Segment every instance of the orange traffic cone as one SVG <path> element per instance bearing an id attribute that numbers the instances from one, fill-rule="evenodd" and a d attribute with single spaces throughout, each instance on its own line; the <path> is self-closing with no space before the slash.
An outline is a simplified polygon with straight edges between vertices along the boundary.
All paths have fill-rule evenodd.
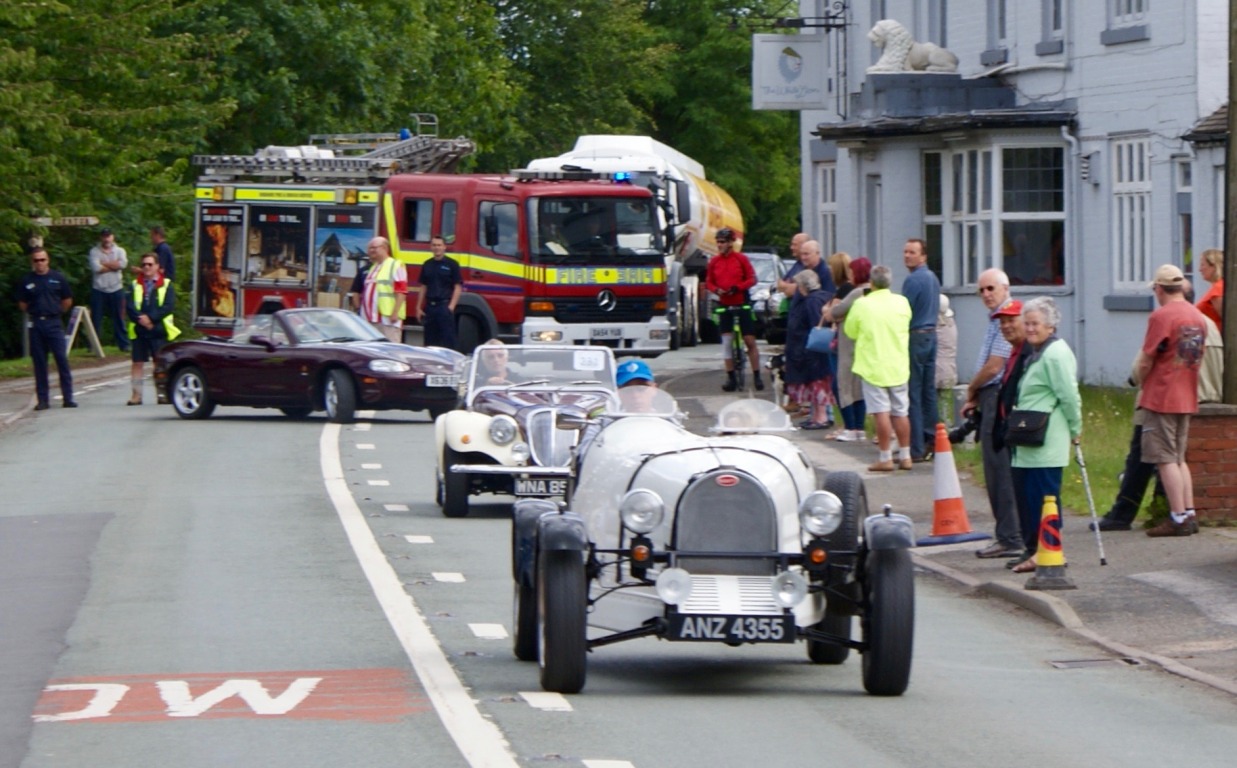
<path id="1" fill-rule="evenodd" d="M 1035 557 L 1036 567 L 1034 574 L 1025 585 L 1026 590 L 1061 590 L 1076 589 L 1076 585 L 1065 575 L 1065 559 L 1063 553 L 1060 515 L 1054 496 L 1044 496 L 1039 533 L 1039 541 Z"/>
<path id="2" fill-rule="evenodd" d="M 918 540 L 917 546 L 926 546 L 987 539 L 989 534 L 972 532 L 966 512 L 951 446 L 945 424 L 937 423 L 934 450 L 934 515 L 931 536 Z"/>

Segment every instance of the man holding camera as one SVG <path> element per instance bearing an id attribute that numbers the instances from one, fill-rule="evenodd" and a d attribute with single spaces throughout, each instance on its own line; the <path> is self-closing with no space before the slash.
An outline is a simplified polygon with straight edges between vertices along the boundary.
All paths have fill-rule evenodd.
<path id="1" fill-rule="evenodd" d="M 1008 277 L 1004 271 L 993 268 L 980 273 L 977 290 L 990 316 L 977 362 L 978 370 L 968 386 L 966 402 L 963 407 L 963 414 L 969 417 L 977 411 L 979 418 L 979 435 L 987 494 L 995 520 L 994 543 L 975 552 L 978 558 L 1009 558 L 1021 555 L 1023 547 L 1011 471 L 1011 458 L 1007 448 L 994 444 L 993 430 L 997 415 L 997 398 L 1004 368 L 1011 355 L 1011 346 L 1001 334 L 1000 311 L 1011 303 Z"/>

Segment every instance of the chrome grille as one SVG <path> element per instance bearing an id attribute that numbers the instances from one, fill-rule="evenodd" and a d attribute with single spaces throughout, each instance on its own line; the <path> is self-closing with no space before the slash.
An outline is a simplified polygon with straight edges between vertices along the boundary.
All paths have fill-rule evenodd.
<path id="1" fill-rule="evenodd" d="M 679 611 L 688 614 L 758 615 L 763 614 L 780 614 L 783 610 L 772 596 L 771 578 L 760 576 L 702 576 L 692 575 L 692 590 L 688 600 L 679 606 Z"/>
<path id="2" fill-rule="evenodd" d="M 579 434 L 577 430 L 561 430 L 556 428 L 555 423 L 556 410 L 551 408 L 539 408 L 527 413 L 527 433 L 532 461 L 539 466 L 563 467 L 569 464 L 573 447 Z"/>
<path id="3" fill-rule="evenodd" d="M 686 552 L 732 552 L 775 553 L 777 549 L 776 516 L 773 501 L 763 486 L 748 474 L 734 470 L 725 469 L 709 472 L 691 483 L 680 499 L 675 519 L 675 549 Z M 692 574 L 770 575 L 775 573 L 776 562 L 770 558 L 762 559 L 710 557 L 683 557 L 678 563 Z"/>

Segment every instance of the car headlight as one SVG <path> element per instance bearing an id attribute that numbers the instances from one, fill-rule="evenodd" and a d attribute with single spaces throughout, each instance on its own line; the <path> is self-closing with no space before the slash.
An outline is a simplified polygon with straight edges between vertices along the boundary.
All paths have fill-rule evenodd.
<path id="1" fill-rule="evenodd" d="M 836 530 L 842 522 L 843 516 L 843 506 L 841 501 L 835 494 L 825 491 L 815 491 L 807 496 L 800 505 L 799 510 L 800 525 L 813 536 L 825 536 Z"/>
<path id="2" fill-rule="evenodd" d="M 380 373 L 404 373 L 410 371 L 412 367 L 408 364 L 400 361 L 386 359 L 371 360 L 368 364 L 368 368 L 372 371 Z"/>
<path id="3" fill-rule="evenodd" d="M 489 435 L 492 441 L 499 445 L 505 445 L 512 442 L 518 435 L 519 431 L 518 426 L 512 417 L 501 415 L 493 418 L 489 426 Z"/>
<path id="4" fill-rule="evenodd" d="M 628 530 L 638 534 L 647 534 L 656 528 L 663 520 L 665 508 L 663 500 L 655 492 L 643 489 L 636 489 L 627 493 L 620 502 L 619 509 L 621 521 Z"/>
<path id="5" fill-rule="evenodd" d="M 663 570 L 658 576 L 656 582 L 656 590 L 660 598 L 666 603 L 672 605 L 678 605 L 686 601 L 692 592 L 692 579 L 690 573 L 683 569 L 672 567 Z"/>

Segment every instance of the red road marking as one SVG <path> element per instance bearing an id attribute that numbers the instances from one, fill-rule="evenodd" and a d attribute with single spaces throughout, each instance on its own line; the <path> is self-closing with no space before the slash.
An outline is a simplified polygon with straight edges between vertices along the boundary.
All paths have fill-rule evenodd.
<path id="1" fill-rule="evenodd" d="M 431 707 L 421 686 L 404 670 L 379 668 L 355 670 L 324 670 L 236 673 L 136 675 L 116 677 L 79 677 L 50 680 L 48 687 L 62 685 L 85 686 L 78 690 L 45 690 L 37 703 L 34 714 L 39 720 L 81 711 L 92 704 L 99 689 L 88 686 L 112 686 L 106 689 L 113 694 L 124 691 L 109 711 L 81 719 L 64 720 L 59 722 L 147 722 L 164 720 L 246 718 L 256 719 L 278 717 L 307 720 L 367 721 L 377 723 L 395 722 L 405 717 L 430 711 Z M 186 684 L 189 696 L 197 700 L 224 685 L 232 689 L 260 690 L 252 683 L 239 683 L 235 681 L 256 681 L 266 692 L 257 694 L 260 700 L 276 699 L 287 692 L 296 704 L 283 714 L 260 714 L 240 695 L 231 695 L 205 708 L 200 714 L 174 715 L 176 701 L 167 701 L 158 683 L 175 683 L 166 690 L 183 690 Z M 301 689 L 308 688 L 310 679 L 319 679 L 307 695 L 288 693 L 299 679 Z"/>

